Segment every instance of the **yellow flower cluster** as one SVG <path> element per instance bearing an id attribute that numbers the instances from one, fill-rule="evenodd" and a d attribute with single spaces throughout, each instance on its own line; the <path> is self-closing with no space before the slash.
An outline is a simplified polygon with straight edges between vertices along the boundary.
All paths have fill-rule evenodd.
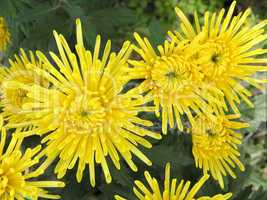
<path id="1" fill-rule="evenodd" d="M 19 55 L 15 55 L 15 59 L 10 59 L 10 67 L 1 67 L 0 72 L 1 103 L 3 120 L 0 148 L 0 196 L 4 199 L 21 199 L 25 197 L 35 199 L 39 197 L 57 199 L 58 195 L 51 195 L 41 188 L 48 187 L 62 187 L 64 183 L 51 181 L 27 181 L 27 179 L 40 176 L 56 160 L 56 165 L 54 171 L 59 179 L 64 177 L 67 171 L 77 166 L 76 179 L 81 182 L 85 170 L 89 170 L 91 186 L 96 186 L 95 166 L 100 164 L 107 184 L 113 180 L 108 165 L 113 164 L 118 171 L 123 159 L 134 172 L 139 169 L 134 162 L 134 156 L 149 166 L 153 165 L 150 159 L 140 150 L 140 146 L 152 148 L 149 138 L 160 140 L 162 135 L 150 130 L 154 123 L 139 116 L 140 112 L 155 112 L 156 116 L 162 118 L 162 134 L 168 134 L 168 126 L 173 129 L 176 125 L 180 131 L 184 130 L 185 118 L 189 120 L 193 146 L 192 150 L 197 168 L 203 169 L 204 176 L 190 189 L 190 181 L 177 183 L 177 179 L 170 179 L 170 164 L 166 165 L 164 189 L 162 194 L 157 180 L 144 172 L 149 188 L 139 181 L 135 181 L 134 193 L 139 200 L 183 200 L 192 200 L 210 175 L 224 188 L 223 177 L 229 175 L 236 178 L 233 168 L 239 167 L 241 171 L 245 170 L 240 158 L 238 147 L 242 142 L 242 137 L 238 130 L 247 127 L 247 123 L 239 122 L 240 115 L 238 107 L 242 101 L 253 107 L 249 97 L 253 94 L 243 85 L 246 83 L 260 90 L 266 81 L 253 77 L 258 72 L 267 71 L 266 59 L 259 57 L 267 52 L 266 49 L 258 48 L 257 45 L 267 39 L 264 30 L 267 20 L 249 28 L 246 22 L 250 13 L 250 9 L 233 17 L 236 2 L 233 2 L 227 14 L 223 8 L 218 14 L 206 12 L 204 19 L 204 25 L 200 24 L 196 12 L 193 26 L 180 9 L 176 7 L 176 12 L 181 21 L 180 31 L 169 31 L 167 40 L 155 50 L 147 38 L 143 38 L 134 32 L 137 46 L 126 40 L 118 52 L 112 52 L 110 39 L 101 49 L 101 36 L 97 36 L 93 52 L 85 48 L 81 21 L 76 19 L 76 41 L 75 48 L 71 48 L 63 35 L 53 31 L 59 53 L 51 52 L 49 57 L 40 51 L 26 53 L 22 48 Z M 38 134 L 42 139 L 43 147 L 39 146 L 33 149 L 27 149 L 24 155 L 20 150 L 23 138 Z M 3 19 L 0 17 L 0 50 L 5 49 L 10 37 Z M 199 197 L 198 200 L 227 200 L 233 195 L 229 193 L 224 195 L 219 194 L 212 197 Z M 3 153 L 7 129 L 14 130 L 7 152 Z M 135 87 L 127 90 L 127 82 L 141 78 L 141 83 Z M 39 164 L 32 173 L 28 171 L 30 167 Z M 130 56 L 134 53 L 139 54 L 134 59 Z M 114 196 L 118 200 L 124 200 L 119 196 Z"/>
<path id="2" fill-rule="evenodd" d="M 193 147 L 192 151 L 195 159 L 196 167 L 203 169 L 204 174 L 210 173 L 214 179 L 219 181 L 220 187 L 224 188 L 223 176 L 229 175 L 236 178 L 232 169 L 238 166 L 241 171 L 245 170 L 239 158 L 238 145 L 242 144 L 242 136 L 235 131 L 249 126 L 248 124 L 236 121 L 241 117 L 238 106 L 243 101 L 253 108 L 253 104 L 248 98 L 253 95 L 244 84 L 252 86 L 258 89 L 262 89 L 267 80 L 262 80 L 255 78 L 256 73 L 267 71 L 267 59 L 259 56 L 267 53 L 267 49 L 258 48 L 259 44 L 267 39 L 264 29 L 267 24 L 266 20 L 252 27 L 248 26 L 246 22 L 251 12 L 250 8 L 234 17 L 233 14 L 236 3 L 234 0 L 227 13 L 223 8 L 218 14 L 206 12 L 204 18 L 204 25 L 200 24 L 197 13 L 194 14 L 194 27 L 179 8 L 175 9 L 180 21 L 180 31 L 168 31 L 168 37 L 163 44 L 158 46 L 156 52 L 147 38 L 141 38 L 136 32 L 134 35 L 138 45 L 133 48 L 142 59 L 128 61 L 132 66 L 129 75 L 134 79 L 145 79 L 135 90 L 142 91 L 152 98 L 155 105 L 155 112 L 162 120 L 162 132 L 167 135 L 168 127 L 172 128 L 176 125 L 181 131 L 184 129 L 182 117 L 187 117 L 191 125 L 191 130 Z"/>
<path id="3" fill-rule="evenodd" d="M 62 182 L 56 181 L 33 181 L 29 179 L 36 177 L 35 171 L 30 171 L 30 168 L 39 163 L 39 160 L 35 157 L 41 149 L 41 144 L 32 149 L 27 149 L 23 155 L 20 149 L 22 141 L 23 140 L 13 137 L 6 148 L 5 143 L 7 139 L 7 134 L 6 130 L 3 126 L 3 118 L 1 115 L 0 120 L 1 138 L 0 143 L 0 194 L 1 200 L 11 200 L 18 199 L 18 200 L 27 198 L 29 199 L 36 200 L 40 197 L 41 198 L 54 199 L 59 199 L 61 196 L 49 194 L 50 193 L 42 188 L 53 187 L 63 187 L 66 185 Z"/>
<path id="4" fill-rule="evenodd" d="M 140 200 L 196 200 L 226 200 L 232 196 L 231 192 L 224 195 L 220 194 L 216 195 L 212 197 L 205 196 L 196 198 L 197 193 L 208 179 L 209 179 L 209 175 L 205 175 L 190 189 L 191 182 L 182 180 L 178 184 L 177 179 L 171 179 L 170 170 L 170 163 L 167 163 L 165 172 L 164 189 L 163 193 L 161 193 L 159 184 L 155 178 L 151 177 L 149 172 L 145 171 L 144 175 L 149 187 L 148 189 L 141 181 L 135 181 L 135 186 L 133 189 L 135 196 Z M 118 200 L 126 200 L 126 199 L 116 194 L 115 199 Z"/>
<path id="5" fill-rule="evenodd" d="M 234 178 L 236 178 L 235 174 L 231 168 L 239 167 L 241 171 L 244 171 L 245 169 L 239 158 L 240 154 L 237 146 L 241 144 L 242 135 L 234 131 L 243 128 L 248 127 L 248 124 L 235 121 L 231 121 L 231 119 L 235 119 L 241 117 L 237 114 L 233 114 L 231 115 L 224 115 L 216 116 L 215 120 L 213 121 L 205 116 L 201 116 L 197 118 L 195 124 L 193 125 L 192 132 L 193 154 L 195 159 L 196 167 L 203 169 L 204 174 L 207 174 L 209 171 L 216 181 L 217 180 L 222 188 L 224 188 L 223 176 L 227 176 L 225 175 L 228 174 Z"/>

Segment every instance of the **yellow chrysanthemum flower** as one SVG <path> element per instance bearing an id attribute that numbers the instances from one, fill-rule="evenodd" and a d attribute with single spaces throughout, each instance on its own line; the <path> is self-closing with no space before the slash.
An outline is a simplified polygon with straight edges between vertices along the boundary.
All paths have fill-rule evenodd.
<path id="1" fill-rule="evenodd" d="M 129 76 L 133 79 L 145 79 L 140 86 L 135 89 L 139 91 L 148 92 L 147 96 L 152 96 L 155 106 L 155 112 L 158 117 L 160 114 L 160 109 L 162 109 L 162 130 L 165 135 L 167 132 L 167 124 L 169 123 L 170 127 L 173 128 L 175 119 L 179 129 L 183 131 L 183 126 L 181 118 L 182 115 L 186 115 L 190 122 L 194 121 L 193 113 L 205 112 L 206 113 L 211 112 L 208 108 L 209 103 L 220 103 L 212 96 L 217 96 L 222 95 L 220 91 L 212 87 L 207 84 L 203 84 L 203 77 L 192 57 L 194 54 L 194 43 L 189 44 L 185 41 L 177 44 L 173 41 L 170 42 L 166 40 L 163 45 L 158 45 L 159 56 L 157 53 L 152 47 L 147 38 L 142 39 L 136 32 L 134 35 L 140 47 L 134 46 L 135 51 L 141 56 L 142 60 L 130 60 L 129 62 L 133 67 L 129 71 Z"/>
<path id="2" fill-rule="evenodd" d="M 190 189 L 191 182 L 182 180 L 178 185 L 177 183 L 177 179 L 171 179 L 170 174 L 170 166 L 169 162 L 166 166 L 164 185 L 163 189 L 163 193 L 161 192 L 160 188 L 158 181 L 154 178 L 146 171 L 144 174 L 150 188 L 148 188 L 140 181 L 135 181 L 135 185 L 133 190 L 136 197 L 140 200 L 193 200 L 197 199 L 198 200 L 226 200 L 232 196 L 231 192 L 224 195 L 220 194 L 216 195 L 212 197 L 205 196 L 196 198 L 197 193 L 208 179 L 209 175 L 205 175 Z M 115 199 L 118 200 L 127 200 L 124 198 L 116 194 Z"/>
<path id="3" fill-rule="evenodd" d="M 2 17 L 0 17 L 0 51 L 5 51 L 7 47 L 7 46 L 10 42 L 10 34 L 7 27 L 5 19 Z"/>
<path id="4" fill-rule="evenodd" d="M 2 128 L 3 122 L 3 118 L 4 117 L 0 116 L 0 127 L 1 131 L 0 150 L 0 196 L 1 200 L 19 200 L 27 198 L 27 199 L 36 200 L 39 198 L 54 199 L 58 199 L 61 197 L 58 195 L 54 195 L 50 194 L 42 188 L 64 187 L 65 183 L 57 181 L 33 181 L 29 179 L 36 177 L 36 173 L 33 171 L 29 171 L 31 167 L 37 164 L 39 160 L 33 157 L 40 151 L 41 147 L 42 146 L 38 146 L 32 149 L 27 149 L 23 155 L 20 150 L 22 140 L 18 140 L 13 137 L 10 142 L 4 153 L 5 145 L 6 137 L 7 137 L 5 128 Z"/>
<path id="5" fill-rule="evenodd" d="M 15 87 L 10 87 L 7 83 L 11 81 L 15 81 L 29 85 L 36 84 L 46 87 L 48 87 L 48 81 L 36 74 L 34 70 L 28 65 L 30 64 L 35 67 L 42 68 L 41 64 L 36 58 L 33 52 L 29 52 L 29 57 L 22 48 L 20 51 L 20 56 L 15 55 L 15 59 L 13 60 L 9 59 L 10 67 L 0 67 L 0 78 L 1 100 L 1 105 L 3 108 L 3 113 L 4 119 L 10 121 L 11 123 L 20 122 L 26 118 L 26 113 L 21 111 L 23 104 L 32 101 L 27 96 L 27 91 L 21 88 Z"/>
<path id="6" fill-rule="evenodd" d="M 137 146 L 141 145 L 147 148 L 151 148 L 151 143 L 145 139 L 145 135 L 159 140 L 162 135 L 147 130 L 142 126 L 153 126 L 152 122 L 142 119 L 137 116 L 140 111 L 153 111 L 153 107 L 142 105 L 151 100 L 131 91 L 127 92 L 123 92 L 124 86 L 128 79 L 125 75 L 128 68 L 127 60 L 132 50 L 130 42 L 125 42 L 118 54 L 114 53 L 110 53 L 112 43 L 108 41 L 105 47 L 102 58 L 99 57 L 101 38 L 97 36 L 94 52 L 85 49 L 83 42 L 82 29 L 80 20 L 76 20 L 77 36 L 76 53 L 72 52 L 63 36 L 54 32 L 55 37 L 59 51 L 59 56 L 51 52 L 50 54 L 57 66 L 54 66 L 41 52 L 37 52 L 37 55 L 43 65 L 44 70 L 30 65 L 36 73 L 48 80 L 52 86 L 48 89 L 39 85 L 32 85 L 11 81 L 8 83 L 10 87 L 12 86 L 21 88 L 27 90 L 27 95 L 34 101 L 24 103 L 22 112 L 26 113 L 34 120 L 24 121 L 20 123 L 8 124 L 9 127 L 23 127 L 29 125 L 33 125 L 39 128 L 18 134 L 17 137 L 23 137 L 34 134 L 42 135 L 46 134 L 42 142 L 48 144 L 39 155 L 39 157 L 46 156 L 44 163 L 39 168 L 40 172 L 47 168 L 57 157 L 60 157 L 55 169 L 59 179 L 63 177 L 68 169 L 72 169 L 78 162 L 78 167 L 76 175 L 78 183 L 82 180 L 83 173 L 87 165 L 89 165 L 90 179 L 91 186 L 95 186 L 95 163 L 101 165 L 107 182 L 110 183 L 112 179 L 107 162 L 106 157 L 110 158 L 117 169 L 120 169 L 120 157 L 123 157 L 132 170 L 137 171 L 137 167 L 132 160 L 134 154 L 149 166 L 153 163 L 139 150 Z"/>
<path id="7" fill-rule="evenodd" d="M 236 178 L 236 176 L 232 169 L 238 166 L 242 172 L 245 168 L 239 159 L 240 155 L 238 147 L 241 143 L 242 136 L 234 130 L 248 127 L 249 125 L 246 123 L 234 121 L 231 120 L 241 117 L 237 114 L 231 115 L 221 115 L 212 120 L 203 115 L 198 117 L 192 127 L 192 139 L 193 147 L 192 151 L 195 159 L 196 167 L 203 169 L 204 174 L 211 173 L 214 179 L 218 181 L 221 187 L 224 188 L 223 176 L 225 176 L 228 174 L 234 178 Z"/>
<path id="8" fill-rule="evenodd" d="M 206 12 L 204 18 L 204 26 L 200 25 L 197 14 L 195 12 L 195 27 L 193 27 L 182 11 L 178 8 L 176 8 L 176 12 L 181 21 L 181 28 L 183 35 L 177 32 L 175 33 L 169 32 L 169 36 L 177 43 L 186 40 L 194 41 L 197 37 L 199 43 L 198 50 L 195 56 L 205 76 L 204 80 L 209 83 L 212 84 L 224 93 L 224 97 L 217 97 L 222 102 L 227 101 L 235 113 L 239 112 L 237 105 L 239 105 L 242 98 L 249 106 L 253 107 L 253 103 L 248 98 L 253 94 L 239 81 L 243 81 L 257 88 L 262 89 L 262 84 L 267 80 L 260 80 L 254 77 L 255 73 L 263 71 L 267 71 L 266 62 L 267 64 L 267 59 L 257 57 L 266 53 L 267 53 L 267 49 L 263 49 L 256 46 L 262 44 L 267 38 L 264 29 L 267 23 L 267 20 L 261 22 L 254 26 L 251 26 L 246 23 L 248 17 L 251 13 L 251 9 L 247 9 L 244 13 L 240 13 L 236 16 L 232 16 L 235 8 L 236 2 L 235 0 L 230 7 L 224 18 L 225 11 L 223 8 L 218 14 Z M 218 109 L 223 114 L 223 108 Z M 224 110 L 228 110 L 225 103 Z"/>

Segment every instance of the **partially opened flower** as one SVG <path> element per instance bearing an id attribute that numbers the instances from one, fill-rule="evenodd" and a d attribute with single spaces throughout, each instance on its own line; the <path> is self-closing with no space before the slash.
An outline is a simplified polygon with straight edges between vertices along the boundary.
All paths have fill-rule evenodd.
<path id="1" fill-rule="evenodd" d="M 5 51 L 7 47 L 10 42 L 10 35 L 5 19 L 2 17 L 0 17 L 0 51 Z"/>
<path id="2" fill-rule="evenodd" d="M 10 67 L 0 67 L 0 77 L 1 99 L 1 106 L 3 107 L 3 111 L 2 116 L 3 114 L 5 120 L 12 122 L 10 123 L 20 122 L 28 118 L 27 113 L 22 112 L 22 108 L 23 104 L 31 101 L 31 99 L 27 97 L 27 90 L 17 87 L 12 87 L 7 83 L 11 81 L 16 81 L 20 83 L 31 85 L 36 84 L 40 85 L 44 87 L 48 87 L 48 81 L 41 77 L 35 72 L 33 68 L 37 67 L 38 68 L 42 68 L 41 63 L 37 59 L 33 52 L 29 52 L 28 56 L 22 48 L 20 51 L 20 55 L 15 55 L 15 59 L 9 59 Z"/>
<path id="3" fill-rule="evenodd" d="M 136 171 L 137 167 L 133 161 L 133 155 L 136 156 L 148 165 L 152 164 L 150 160 L 139 150 L 138 144 L 151 149 L 151 143 L 144 138 L 147 136 L 157 139 L 161 139 L 161 135 L 150 131 L 144 128 L 144 126 L 153 126 L 152 122 L 142 119 L 137 116 L 140 111 L 153 111 L 152 107 L 142 105 L 151 100 L 142 96 L 137 93 L 123 91 L 125 85 L 128 81 L 126 74 L 128 66 L 126 62 L 131 52 L 131 46 L 129 41 L 125 42 L 121 50 L 117 53 L 110 53 L 111 47 L 111 42 L 107 41 L 102 57 L 99 58 L 101 38 L 97 36 L 94 52 L 85 49 L 83 42 L 82 29 L 80 20 L 76 20 L 77 36 L 76 52 L 72 52 L 63 36 L 54 32 L 59 52 L 59 56 L 51 52 L 50 54 L 56 65 L 55 67 L 46 57 L 43 53 L 37 51 L 37 55 L 45 69 L 37 68 L 31 65 L 33 70 L 38 74 L 49 81 L 51 88 L 46 88 L 39 85 L 24 84 L 13 81 L 9 82 L 10 87 L 12 86 L 21 88 L 27 91 L 27 95 L 34 101 L 23 103 L 23 111 L 33 119 L 19 123 L 9 123 L 8 127 L 21 127 L 32 125 L 37 128 L 17 135 L 17 137 L 24 137 L 34 134 L 45 135 L 42 142 L 47 144 L 38 157 L 46 156 L 44 163 L 39 168 L 40 173 L 44 170 L 55 160 L 59 158 L 55 170 L 59 178 L 63 177 L 68 169 L 72 169 L 77 162 L 77 171 L 76 176 L 79 183 L 82 179 L 84 170 L 88 165 L 91 185 L 95 187 L 95 165 L 100 164 L 103 170 L 106 181 L 110 183 L 112 179 L 108 166 L 107 157 L 109 157 L 117 169 L 120 169 L 120 159 L 123 158 L 132 170 Z"/>
<path id="4" fill-rule="evenodd" d="M 267 53 L 267 49 L 262 49 L 259 45 L 266 41 L 267 35 L 264 30 L 267 23 L 266 20 L 259 23 L 257 25 L 251 26 L 246 23 L 251 12 L 248 8 L 244 13 L 240 12 L 237 16 L 233 16 L 236 3 L 234 0 L 225 16 L 225 10 L 223 9 L 218 13 L 212 13 L 206 12 L 204 18 L 204 25 L 202 26 L 199 21 L 197 14 L 195 12 L 195 26 L 193 26 L 184 14 L 179 8 L 176 8 L 176 12 L 181 21 L 181 27 L 183 34 L 176 32 L 169 32 L 169 36 L 177 43 L 186 40 L 194 41 L 197 37 L 199 43 L 198 50 L 195 57 L 201 68 L 201 70 L 205 76 L 204 80 L 209 83 L 212 84 L 224 93 L 224 97 L 217 97 L 221 102 L 225 99 L 235 113 L 239 112 L 237 105 L 239 105 L 241 99 L 253 108 L 253 105 L 249 98 L 252 94 L 240 81 L 245 82 L 259 89 L 262 89 L 262 83 L 266 82 L 266 80 L 261 80 L 253 76 L 258 72 L 267 71 L 266 62 L 267 64 L 267 59 L 258 57 Z M 223 109 L 219 108 L 219 112 L 223 113 Z"/>
<path id="5" fill-rule="evenodd" d="M 144 185 L 141 181 L 135 181 L 135 185 L 133 189 L 135 195 L 137 199 L 142 200 L 199 200 L 225 200 L 229 199 L 232 195 L 231 193 L 224 194 L 219 194 L 212 197 L 204 196 L 200 197 L 196 197 L 197 193 L 208 179 L 210 175 L 205 175 L 190 189 L 191 182 L 182 180 L 178 183 L 176 178 L 171 179 L 170 170 L 170 165 L 169 162 L 166 166 L 164 185 L 160 186 L 156 178 L 152 177 L 147 170 L 144 174 L 147 181 L 148 187 Z M 116 194 L 115 199 L 118 200 L 126 200 L 126 199 Z M 161 189 L 159 189 L 163 187 L 163 191 L 161 193 Z"/>
<path id="6" fill-rule="evenodd" d="M 224 188 L 223 176 L 227 176 L 229 174 L 231 177 L 236 178 L 233 168 L 240 167 L 238 168 L 242 171 L 246 170 L 240 160 L 240 154 L 237 146 L 241 144 L 242 135 L 238 133 L 235 130 L 248 127 L 248 124 L 242 122 L 234 121 L 232 120 L 240 117 L 237 113 L 232 115 L 221 115 L 212 120 L 203 115 L 198 117 L 193 125 L 192 130 L 193 153 L 195 160 L 196 167 L 203 169 L 204 174 L 210 173 L 214 179 L 218 181 L 221 187 Z"/>
<path id="7" fill-rule="evenodd" d="M 58 199 L 61 197 L 58 195 L 49 194 L 44 188 L 60 187 L 64 187 L 64 183 L 57 181 L 44 181 L 30 180 L 36 176 L 36 172 L 30 170 L 34 165 L 38 164 L 39 160 L 34 158 L 41 148 L 41 146 L 38 146 L 32 149 L 27 149 L 24 154 L 20 151 L 21 145 L 22 140 L 17 140 L 16 138 L 12 138 L 5 151 L 6 139 L 7 136 L 5 128 L 2 128 L 3 123 L 3 119 L 1 115 L 1 128 L 0 151 L 0 194 L 1 200 L 14 200 L 29 199 L 36 200 L 40 198 L 53 199 Z"/>
<path id="8" fill-rule="evenodd" d="M 189 45 L 186 41 L 176 44 L 174 41 L 170 42 L 166 40 L 163 45 L 159 45 L 158 48 L 159 54 L 154 50 L 147 38 L 142 39 L 136 32 L 134 35 L 139 45 L 134 47 L 135 51 L 139 54 L 142 59 L 140 60 L 130 60 L 129 62 L 133 67 L 129 71 L 129 77 L 133 79 L 142 79 L 144 80 L 136 90 L 142 91 L 153 98 L 155 106 L 156 115 L 159 116 L 162 108 L 162 129 L 163 133 L 167 134 L 167 126 L 169 122 L 170 128 L 174 127 L 175 119 L 180 130 L 183 130 L 183 124 L 181 118 L 184 114 L 188 118 L 191 123 L 194 121 L 193 114 L 202 112 L 209 113 L 209 104 L 222 104 L 213 97 L 221 95 L 220 91 L 219 91 L 203 82 L 203 75 L 192 57 L 194 54 L 195 50 L 193 42 Z"/>

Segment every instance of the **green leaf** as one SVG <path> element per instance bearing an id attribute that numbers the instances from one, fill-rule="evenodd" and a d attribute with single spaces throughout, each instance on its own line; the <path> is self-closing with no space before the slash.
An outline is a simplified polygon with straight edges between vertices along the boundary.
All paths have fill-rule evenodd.
<path id="1" fill-rule="evenodd" d="M 248 199 L 252 200 L 266 200 L 267 198 L 267 190 L 264 190 L 261 188 L 259 189 L 252 194 L 251 196 L 252 197 Z"/>
<path id="2" fill-rule="evenodd" d="M 246 187 L 243 191 L 241 191 L 231 200 L 266 200 L 267 198 L 267 190 L 262 190 L 264 189 L 260 188 L 256 191 L 253 191 L 253 190 L 252 186 L 248 186 L 250 187 Z"/>
<path id="3" fill-rule="evenodd" d="M 253 172 L 251 176 L 249 178 L 250 183 L 251 183 L 257 188 L 261 187 L 266 190 L 267 190 L 267 181 L 262 178 L 262 175 L 255 172 Z"/>
<path id="4" fill-rule="evenodd" d="M 129 9 L 120 7 L 116 8 L 111 8 L 113 7 L 109 8 L 97 9 L 91 10 L 88 14 L 89 19 L 100 26 L 104 26 L 101 28 L 106 28 L 105 25 L 113 24 L 111 25 L 115 26 L 114 25 L 117 27 L 128 25 L 137 21 L 137 18 L 133 11 Z"/>
<path id="5" fill-rule="evenodd" d="M 235 196 L 233 199 L 234 200 L 248 200 L 250 195 L 252 192 L 252 187 L 250 186 L 248 187 L 247 187 L 242 191 L 240 192 L 236 195 Z"/>
<path id="6" fill-rule="evenodd" d="M 164 40 L 166 40 L 167 36 L 168 25 L 167 25 L 163 23 L 158 20 L 154 19 L 155 20 L 152 20 L 148 27 L 149 31 L 149 38 L 154 47 L 155 47 L 160 44 L 163 44 Z"/>
<path id="7" fill-rule="evenodd" d="M 121 162 L 121 169 L 119 170 L 114 167 L 111 161 L 109 163 L 111 164 L 110 171 L 112 175 L 114 181 L 119 184 L 123 186 L 129 187 L 128 186 L 133 184 L 134 180 L 132 176 L 130 176 L 131 170 L 126 166 L 124 162 Z"/>
<path id="8" fill-rule="evenodd" d="M 33 8 L 25 9 L 18 14 L 16 18 L 17 22 L 20 23 L 27 22 L 42 18 L 43 17 L 45 17 L 49 15 L 53 12 L 55 12 L 58 8 L 59 10 L 59 5 L 57 5 L 53 6 L 47 2 L 37 5 Z"/>
<path id="9" fill-rule="evenodd" d="M 176 167 L 188 166 L 194 163 L 192 156 L 191 149 L 191 142 L 189 141 L 191 136 L 179 134 L 180 133 L 176 132 L 173 134 L 169 134 L 162 139 L 159 143 L 154 145 L 152 148 L 153 149 L 145 150 L 146 155 L 150 158 L 155 166 L 165 166 L 166 162 L 171 162 L 172 165 Z"/>
<path id="10" fill-rule="evenodd" d="M 250 127 L 245 131 L 254 132 L 258 129 L 258 128 L 262 122 L 267 121 L 267 94 L 260 94 L 262 95 L 258 95 L 252 98 L 252 101 L 254 105 L 254 108 L 248 108 L 248 106 L 243 103 L 240 107 L 240 111 L 242 115 L 242 118 L 250 124 Z"/>

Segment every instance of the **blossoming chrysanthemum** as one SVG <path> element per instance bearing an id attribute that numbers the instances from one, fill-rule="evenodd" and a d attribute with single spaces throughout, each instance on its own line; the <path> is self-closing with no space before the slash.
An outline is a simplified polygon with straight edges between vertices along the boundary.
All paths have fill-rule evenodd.
<path id="1" fill-rule="evenodd" d="M 1 105 L 3 108 L 3 114 L 4 118 L 12 123 L 16 122 L 20 122 L 26 118 L 27 118 L 27 113 L 21 112 L 23 104 L 28 102 L 31 100 L 27 96 L 27 90 L 22 89 L 17 87 L 9 87 L 8 82 L 11 81 L 15 81 L 26 84 L 30 85 L 34 84 L 38 84 L 48 88 L 48 81 L 36 74 L 34 70 L 28 65 L 30 64 L 35 67 L 42 68 L 41 64 L 36 58 L 33 52 L 29 52 L 28 56 L 22 48 L 20 51 L 20 56 L 15 55 L 15 59 L 13 60 L 9 59 L 10 67 L 0 67 L 0 77 L 1 99 Z"/>
<path id="2" fill-rule="evenodd" d="M 253 26 L 247 25 L 248 16 L 251 14 L 251 10 L 249 9 L 242 13 L 242 12 L 235 16 L 233 14 L 236 3 L 234 0 L 227 13 L 224 18 L 225 11 L 223 8 L 218 14 L 206 12 L 204 18 L 204 26 L 200 25 L 197 14 L 195 12 L 195 27 L 191 24 L 182 11 L 178 8 L 176 8 L 176 12 L 181 20 L 181 27 L 183 34 L 169 32 L 169 36 L 177 43 L 186 40 L 193 41 L 198 36 L 199 50 L 196 54 L 197 61 L 202 69 L 202 71 L 205 76 L 204 80 L 209 83 L 212 84 L 224 93 L 224 97 L 217 97 L 222 103 L 225 99 L 235 113 L 239 112 L 237 105 L 239 105 L 241 99 L 246 102 L 249 106 L 253 107 L 253 103 L 248 98 L 253 94 L 239 81 L 243 81 L 259 89 L 262 89 L 262 83 L 266 82 L 266 80 L 260 80 L 252 76 L 259 72 L 267 70 L 266 64 L 267 60 L 266 58 L 259 58 L 259 56 L 267 53 L 267 49 L 263 49 L 256 46 L 267 40 L 267 34 L 263 32 L 267 23 L 267 19 Z M 219 108 L 219 112 L 223 113 L 223 109 Z M 228 110 L 227 109 L 224 105 L 224 110 Z"/>
<path id="3" fill-rule="evenodd" d="M 197 193 L 208 179 L 209 175 L 205 175 L 190 189 L 191 182 L 182 180 L 178 185 L 177 179 L 171 179 L 170 172 L 170 166 L 169 162 L 166 166 L 165 177 L 163 191 L 162 193 L 158 181 L 154 178 L 146 171 L 144 174 L 149 186 L 150 187 L 146 187 L 141 181 L 135 181 L 135 185 L 133 190 L 135 195 L 137 199 L 142 200 L 195 200 L 193 199 L 202 200 L 226 200 L 232 196 L 231 192 L 224 195 L 220 194 L 216 195 L 212 197 L 205 196 L 196 198 Z M 124 198 L 116 194 L 115 199 L 118 200 L 127 200 Z"/>
<path id="4" fill-rule="evenodd" d="M 16 138 L 12 138 L 8 146 L 4 152 L 5 147 L 6 137 L 7 137 L 5 128 L 2 128 L 3 122 L 3 118 L 4 117 L 0 116 L 0 127 L 1 131 L 0 150 L 0 194 L 1 200 L 15 200 L 28 199 L 37 200 L 38 198 L 55 199 L 59 199 L 61 196 L 50 194 L 42 188 L 64 187 L 64 183 L 57 181 L 34 181 L 30 179 L 36 177 L 36 173 L 33 171 L 29 171 L 30 168 L 35 165 L 40 161 L 34 157 L 40 150 L 42 146 L 38 146 L 32 149 L 27 149 L 23 155 L 20 150 L 22 140 L 17 140 Z"/>
<path id="5" fill-rule="evenodd" d="M 0 17 L 0 51 L 5 51 L 7 47 L 7 46 L 10 42 L 10 34 L 7 26 L 6 23 L 5 19 L 2 17 Z"/>
<path id="6" fill-rule="evenodd" d="M 212 96 L 218 96 L 222 95 L 221 92 L 212 87 L 203 84 L 203 75 L 199 70 L 197 64 L 193 61 L 192 56 L 194 53 L 194 43 L 189 44 L 185 41 L 177 44 L 173 41 L 170 42 L 166 40 L 163 45 L 158 46 L 159 56 L 151 45 L 147 38 L 142 39 L 136 32 L 134 35 L 140 47 L 134 46 L 135 51 L 141 56 L 142 60 L 130 60 L 129 62 L 133 67 L 129 71 L 129 77 L 133 79 L 144 79 L 140 86 L 135 89 L 141 91 L 148 92 L 147 96 L 152 96 L 155 106 L 155 112 L 158 117 L 160 114 L 160 109 L 162 109 L 162 130 L 166 135 L 167 129 L 167 125 L 169 122 L 170 127 L 173 128 L 175 119 L 179 129 L 182 130 L 183 126 L 181 118 L 182 115 L 186 115 L 190 122 L 194 122 L 193 114 L 203 112 L 207 113 L 211 112 L 208 108 L 210 103 L 215 104 L 220 103 Z"/>
<path id="7" fill-rule="evenodd" d="M 239 158 L 240 154 L 237 146 L 241 144 L 242 135 L 234 131 L 243 128 L 248 127 L 248 124 L 242 122 L 234 121 L 232 120 L 241 117 L 237 114 L 233 114 L 231 115 L 221 115 L 212 120 L 203 115 L 198 117 L 192 127 L 192 131 L 193 155 L 195 159 L 196 167 L 203 169 L 204 174 L 211 173 L 212 177 L 219 182 L 220 186 L 224 188 L 223 176 L 225 176 L 228 174 L 234 178 L 236 178 L 236 176 L 232 169 L 238 166 L 242 172 L 245 169 Z"/>
<path id="8" fill-rule="evenodd" d="M 130 42 L 125 42 L 121 50 L 117 53 L 110 53 L 112 43 L 108 41 L 104 49 L 102 58 L 99 58 L 101 38 L 97 36 L 94 52 L 85 49 L 83 42 L 82 29 L 80 20 L 76 20 L 77 36 L 76 53 L 72 52 L 63 36 L 54 32 L 55 37 L 59 51 L 59 56 L 51 52 L 50 54 L 57 66 L 53 66 L 49 60 L 41 52 L 37 52 L 37 56 L 45 69 L 36 68 L 32 67 L 35 72 L 49 81 L 51 86 L 49 89 L 38 85 L 30 85 L 12 81 L 9 82 L 9 86 L 19 87 L 23 89 L 27 90 L 27 96 L 33 99 L 33 101 L 24 103 L 22 112 L 26 113 L 34 120 L 24 121 L 20 123 L 9 123 L 8 127 L 21 127 L 33 124 L 37 128 L 17 135 L 17 137 L 23 137 L 34 134 L 42 135 L 46 134 L 42 142 L 47 144 L 47 147 L 42 150 L 38 157 L 46 156 L 44 163 L 40 166 L 39 171 L 41 172 L 45 169 L 59 156 L 59 160 L 55 168 L 55 172 L 59 178 L 63 177 L 66 173 L 67 169 L 71 169 L 78 163 L 76 178 L 79 183 L 82 179 L 84 170 L 89 164 L 90 181 L 91 185 L 95 187 L 95 163 L 100 164 L 103 170 L 106 181 L 110 183 L 112 179 L 109 169 L 106 156 L 110 158 L 117 169 L 120 169 L 120 158 L 123 158 L 133 171 L 137 171 L 137 167 L 132 160 L 134 154 L 149 166 L 153 163 L 138 149 L 138 144 L 151 149 L 151 143 L 145 139 L 145 135 L 159 140 L 162 135 L 150 131 L 144 128 L 144 126 L 153 126 L 152 122 L 142 119 L 137 116 L 140 111 L 153 111 L 152 107 L 142 105 L 151 100 L 136 93 L 130 92 L 122 92 L 124 86 L 128 79 L 125 75 L 128 67 L 127 60 L 132 50 Z"/>

